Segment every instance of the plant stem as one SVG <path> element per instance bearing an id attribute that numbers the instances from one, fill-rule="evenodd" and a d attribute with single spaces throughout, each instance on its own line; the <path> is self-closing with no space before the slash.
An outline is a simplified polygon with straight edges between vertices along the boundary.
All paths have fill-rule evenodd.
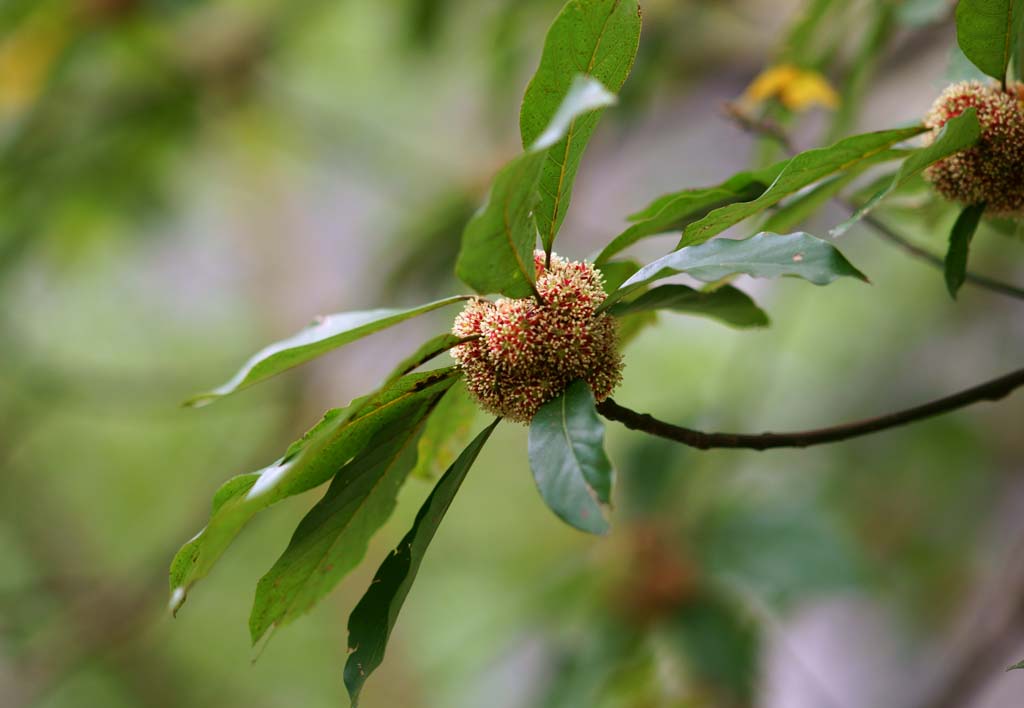
<path id="1" fill-rule="evenodd" d="M 877 417 L 830 427 L 795 432 L 750 434 L 717 432 L 709 433 L 674 425 L 624 407 L 609 398 L 597 405 L 598 412 L 610 420 L 620 422 L 628 428 L 678 442 L 701 450 L 722 448 L 764 450 L 778 448 L 801 448 L 841 441 L 904 425 L 953 411 L 981 401 L 994 401 L 1002 399 L 1024 384 L 1024 367 L 1003 376 L 951 395 L 919 406 Z"/>

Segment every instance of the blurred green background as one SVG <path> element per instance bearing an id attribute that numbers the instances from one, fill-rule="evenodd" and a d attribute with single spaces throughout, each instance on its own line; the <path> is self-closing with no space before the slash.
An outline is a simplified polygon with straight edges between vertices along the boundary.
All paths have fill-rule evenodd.
<path id="1" fill-rule="evenodd" d="M 341 678 L 347 614 L 431 487 L 411 478 L 395 517 L 372 544 L 368 561 L 308 617 L 277 631 L 254 664 L 246 624 L 255 582 L 277 558 L 317 491 L 259 515 L 173 621 L 167 612 L 166 571 L 174 550 L 203 526 L 212 494 L 225 478 L 266 465 L 324 411 L 365 392 L 424 337 L 449 327 L 451 310 L 408 322 L 202 411 L 180 409 L 181 400 L 226 378 L 249 353 L 325 312 L 409 304 L 462 289 L 451 273 L 462 225 L 483 198 L 492 173 L 518 150 L 518 104 L 559 0 L 219 0 L 2 0 L 0 27 L 0 706 L 346 706 Z M 759 706 L 770 708 L 1021 708 L 1024 672 L 1004 673 L 1024 652 L 1024 395 L 906 428 L 809 451 L 699 453 L 607 426 L 619 480 L 611 535 L 592 539 L 560 523 L 541 503 L 527 467 L 525 427 L 504 425 L 483 453 L 431 548 L 380 670 L 367 685 L 363 705 L 374 707 Z M 823 71 L 843 97 L 839 111 L 792 115 L 770 108 L 802 148 L 836 135 L 916 121 L 949 78 L 961 76 L 949 1 L 650 0 L 639 55 L 618 107 L 606 113 L 583 164 L 557 250 L 576 259 L 592 254 L 624 227 L 624 218 L 662 192 L 714 183 L 778 152 L 744 132 L 721 111 L 765 67 L 786 57 Z M 944 395 L 1019 366 L 1024 342 L 1022 303 L 967 286 L 952 303 L 940 274 L 858 227 L 840 245 L 873 283 L 840 282 L 821 290 L 801 281 L 737 281 L 772 314 L 770 329 L 739 332 L 705 320 L 668 315 L 630 344 L 619 402 L 695 428 L 752 431 L 811 427 L 873 415 Z M 913 192 L 877 212 L 915 242 L 940 253 L 955 212 Z M 972 245 L 972 269 L 1024 283 L 1024 241 L 988 228 Z M 650 260 L 673 246 L 671 235 L 636 246 L 635 256 Z M 829 206 L 806 227 L 822 236 L 844 213 Z"/>

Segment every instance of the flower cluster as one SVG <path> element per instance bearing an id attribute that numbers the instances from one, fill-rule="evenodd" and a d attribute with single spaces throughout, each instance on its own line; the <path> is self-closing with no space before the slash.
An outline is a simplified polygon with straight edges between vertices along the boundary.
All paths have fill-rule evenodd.
<path id="1" fill-rule="evenodd" d="M 932 130 L 932 139 L 947 122 L 971 107 L 975 107 L 981 128 L 980 140 L 973 146 L 936 163 L 925 170 L 925 176 L 943 196 L 951 200 L 967 204 L 986 203 L 986 213 L 993 215 L 1019 217 L 1024 216 L 1024 85 L 1017 84 L 1004 92 L 997 84 L 967 81 L 948 86 L 935 102 L 925 119 L 925 125 Z"/>
<path id="2" fill-rule="evenodd" d="M 618 351 L 615 319 L 609 315 L 595 312 L 605 298 L 602 275 L 591 264 L 566 260 L 553 254 L 546 266 L 544 253 L 538 250 L 534 255 L 537 276 L 535 286 L 540 298 L 500 299 L 493 303 L 484 299 L 471 300 L 456 318 L 452 331 L 456 336 L 476 338 L 453 348 L 452 355 L 464 370 L 468 390 L 485 410 L 518 422 L 529 422 L 542 404 L 560 395 L 574 379 L 585 379 L 598 401 L 606 398 L 621 380 L 622 361 Z"/>

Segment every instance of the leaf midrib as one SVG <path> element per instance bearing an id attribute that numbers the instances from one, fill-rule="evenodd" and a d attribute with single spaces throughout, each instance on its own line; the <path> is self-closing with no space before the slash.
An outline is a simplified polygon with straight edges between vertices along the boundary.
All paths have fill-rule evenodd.
<path id="1" fill-rule="evenodd" d="M 545 241 L 545 250 L 549 253 L 557 231 L 558 214 L 563 192 L 563 185 L 567 171 L 568 159 L 578 117 L 574 117 L 570 122 L 565 139 L 565 147 L 559 171 L 559 175 L 554 197 L 554 201 L 549 228 L 548 237 Z M 616 0 L 603 23 L 587 66 L 587 76 L 591 73 L 604 36 L 610 21 L 620 4 L 621 0 Z"/>

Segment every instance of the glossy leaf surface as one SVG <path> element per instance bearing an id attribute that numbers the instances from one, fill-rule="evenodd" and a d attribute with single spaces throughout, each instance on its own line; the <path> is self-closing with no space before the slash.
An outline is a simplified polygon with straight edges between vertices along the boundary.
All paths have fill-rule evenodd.
<path id="1" fill-rule="evenodd" d="M 305 492 L 330 480 L 347 461 L 364 450 L 374 435 L 391 421 L 413 415 L 441 397 L 456 380 L 458 370 L 449 368 L 433 372 L 409 375 L 369 397 L 355 401 L 346 410 L 332 410 L 300 440 L 293 444 L 281 459 L 261 471 L 242 475 L 227 481 L 216 493 L 210 518 L 205 528 L 178 551 L 170 568 L 171 606 L 175 610 L 183 603 L 191 586 L 206 575 L 243 527 L 260 511 L 286 498 Z"/>
<path id="2" fill-rule="evenodd" d="M 332 314 L 318 318 L 313 324 L 293 336 L 269 345 L 252 356 L 233 377 L 219 387 L 190 399 L 187 404 L 193 406 L 202 406 L 222 397 L 252 385 L 356 340 L 400 323 L 417 316 L 470 298 L 470 296 L 454 296 L 417 307 L 403 310 L 387 309 Z"/>
<path id="3" fill-rule="evenodd" d="M 524 147 L 533 145 L 544 133 L 560 109 L 559 104 L 577 73 L 592 76 L 613 93 L 617 93 L 629 74 L 638 48 L 641 25 L 640 10 L 635 0 L 569 0 L 548 31 L 539 67 L 526 89 L 520 112 L 520 130 Z M 540 198 L 536 210 L 536 223 L 545 249 L 549 250 L 568 209 L 575 177 L 586 145 L 601 115 L 600 110 L 574 117 L 547 155 L 539 179 Z"/>
<path id="4" fill-rule="evenodd" d="M 367 678 L 382 663 L 388 640 L 428 547 L 465 477 L 491 433 L 501 419 L 495 421 L 477 436 L 445 473 L 419 511 L 411 529 L 380 566 L 367 591 L 350 615 L 348 626 L 349 655 L 344 668 L 344 680 L 353 707 L 357 706 L 360 692 Z"/>
<path id="5" fill-rule="evenodd" d="M 614 472 L 603 446 L 604 426 L 595 409 L 593 394 L 585 382 L 578 380 L 571 384 L 561 396 L 541 406 L 530 424 L 528 450 L 530 466 L 541 495 L 550 508 L 563 520 L 582 531 L 601 534 L 609 530 L 602 506 L 609 505 Z"/>
<path id="6" fill-rule="evenodd" d="M 829 147 L 814 149 L 801 153 L 790 159 L 777 178 L 765 192 L 752 201 L 736 203 L 715 210 L 700 220 L 687 226 L 679 247 L 703 243 L 725 230 L 777 203 L 787 196 L 835 173 L 845 170 L 885 152 L 894 145 L 921 133 L 925 129 L 919 125 L 913 127 L 869 133 L 850 137 L 840 141 Z"/>

